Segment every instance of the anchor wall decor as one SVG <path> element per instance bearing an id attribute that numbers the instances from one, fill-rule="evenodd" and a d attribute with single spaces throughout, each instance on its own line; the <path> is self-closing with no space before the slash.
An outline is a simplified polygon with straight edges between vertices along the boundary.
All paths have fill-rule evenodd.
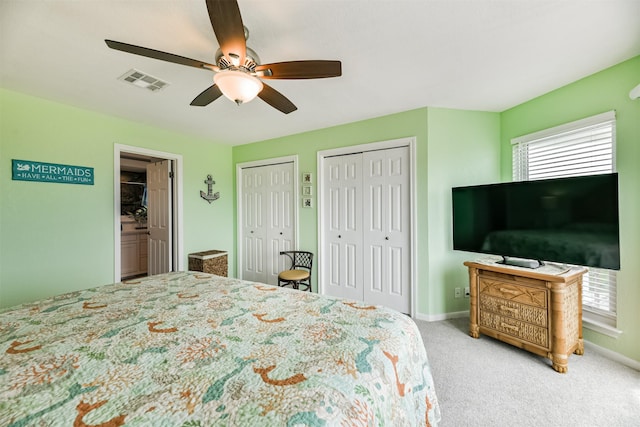
<path id="1" fill-rule="evenodd" d="M 204 181 L 205 185 L 206 183 L 208 187 L 208 191 L 206 194 L 204 191 L 200 191 L 200 195 L 202 198 L 210 203 L 215 200 L 216 200 L 220 197 L 220 193 L 219 192 L 213 193 L 213 185 L 216 183 L 213 180 L 211 175 L 207 175 L 207 180 Z"/>

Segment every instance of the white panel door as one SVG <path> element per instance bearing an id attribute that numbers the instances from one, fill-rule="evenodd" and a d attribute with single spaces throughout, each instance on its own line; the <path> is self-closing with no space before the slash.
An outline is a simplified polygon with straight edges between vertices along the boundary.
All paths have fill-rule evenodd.
<path id="1" fill-rule="evenodd" d="M 287 258 L 280 255 L 280 251 L 293 250 L 293 226 L 294 176 L 293 162 L 265 167 L 265 172 L 268 177 L 268 183 L 266 189 L 268 204 L 266 235 L 267 245 L 266 254 L 267 276 L 265 282 L 276 286 L 279 272 L 290 267 Z"/>
<path id="2" fill-rule="evenodd" d="M 357 154 L 325 158 L 323 166 L 324 183 L 322 187 L 325 224 L 323 256 L 325 257 L 323 276 L 325 281 L 325 290 L 327 294 L 341 297 L 361 300 L 363 296 L 362 277 L 363 268 L 362 249 L 362 154 Z"/>
<path id="3" fill-rule="evenodd" d="M 409 170 L 409 147 L 396 148 L 363 153 L 363 219 L 364 229 L 363 238 L 364 274 L 364 302 L 386 306 L 404 313 L 410 313 L 410 283 L 409 278 L 410 262 Z"/>
<path id="4" fill-rule="evenodd" d="M 171 167 L 171 160 L 166 160 L 147 165 L 148 216 L 147 221 L 149 235 L 148 244 L 148 275 L 165 273 L 172 270 L 172 260 L 170 248 L 172 247 L 172 188 L 170 179 Z"/>
<path id="5" fill-rule="evenodd" d="M 248 168 L 242 170 L 242 200 L 243 204 L 242 221 L 243 256 L 242 279 L 253 281 L 260 281 L 266 277 L 265 266 L 266 232 L 264 217 L 265 208 L 264 197 L 264 174 L 261 168 Z"/>
<path id="6" fill-rule="evenodd" d="M 294 204 L 295 196 L 294 167 L 292 162 L 279 164 L 247 168 L 242 169 L 242 225 L 243 256 L 242 263 L 242 279 L 256 281 L 276 285 L 279 272 L 289 267 L 286 263 L 285 257 L 279 255 L 280 251 L 293 249 L 294 233 Z"/>

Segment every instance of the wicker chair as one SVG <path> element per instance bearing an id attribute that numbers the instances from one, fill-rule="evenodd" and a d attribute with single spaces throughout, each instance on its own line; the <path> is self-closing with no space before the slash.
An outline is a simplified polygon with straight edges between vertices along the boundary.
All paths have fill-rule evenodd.
<path id="1" fill-rule="evenodd" d="M 291 261 L 291 269 L 280 272 L 278 278 L 278 286 L 284 287 L 289 285 L 293 288 L 311 292 L 311 276 L 313 257 L 313 253 L 302 251 L 282 251 L 279 255 L 286 255 Z"/>

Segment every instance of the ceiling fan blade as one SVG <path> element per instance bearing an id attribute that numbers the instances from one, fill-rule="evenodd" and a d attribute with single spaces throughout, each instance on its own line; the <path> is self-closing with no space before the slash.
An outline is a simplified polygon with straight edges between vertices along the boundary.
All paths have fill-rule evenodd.
<path id="1" fill-rule="evenodd" d="M 273 107 L 286 114 L 288 114 L 298 109 L 291 101 L 279 92 L 268 85 L 263 83 L 263 89 L 258 95 L 260 98 Z"/>
<path id="2" fill-rule="evenodd" d="M 246 42 L 243 24 L 238 4 L 236 0 L 206 0 L 206 3 L 210 20 L 221 50 L 236 66 L 244 64 L 246 52 Z"/>
<path id="3" fill-rule="evenodd" d="M 220 97 L 222 93 L 218 86 L 215 84 L 206 89 L 195 98 L 189 105 L 196 106 L 206 106 Z"/>
<path id="4" fill-rule="evenodd" d="M 319 60 L 303 60 L 301 61 L 292 61 L 258 65 L 255 69 L 259 76 L 266 79 L 307 79 L 324 78 L 341 76 L 341 61 Z"/>
<path id="5" fill-rule="evenodd" d="M 152 49 L 111 40 L 105 40 L 107 46 L 113 49 L 129 53 L 165 61 L 189 66 L 217 71 L 219 68 L 215 65 L 177 55 Z"/>

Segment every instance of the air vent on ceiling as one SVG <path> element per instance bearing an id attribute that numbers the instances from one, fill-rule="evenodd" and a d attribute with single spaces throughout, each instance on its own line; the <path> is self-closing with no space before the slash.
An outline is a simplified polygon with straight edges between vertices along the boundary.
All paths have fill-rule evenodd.
<path id="1" fill-rule="evenodd" d="M 142 88 L 144 88 L 154 92 L 163 89 L 170 84 L 161 80 L 135 69 L 132 69 L 127 72 L 118 78 L 121 80 Z"/>

